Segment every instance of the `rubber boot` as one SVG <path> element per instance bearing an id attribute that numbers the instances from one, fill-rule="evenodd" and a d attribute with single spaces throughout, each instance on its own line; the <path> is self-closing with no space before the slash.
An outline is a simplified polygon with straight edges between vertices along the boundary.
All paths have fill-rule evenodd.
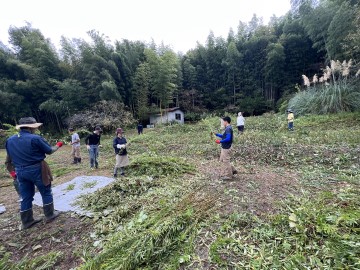
<path id="1" fill-rule="evenodd" d="M 81 158 L 77 158 L 78 163 L 81 163 Z"/>
<path id="2" fill-rule="evenodd" d="M 39 218 L 35 219 L 33 217 L 33 213 L 32 209 L 31 209 L 24 211 L 20 212 L 21 222 L 22 220 L 22 230 L 30 228 L 30 227 L 39 222 L 43 219 Z"/>
<path id="3" fill-rule="evenodd" d="M 44 214 L 46 219 L 46 223 L 50 222 L 58 216 L 59 216 L 60 212 L 54 210 L 54 204 L 52 203 L 45 205 L 43 207 Z"/>
<path id="4" fill-rule="evenodd" d="M 75 156 L 72 164 L 77 164 L 78 162 L 78 160 Z"/>

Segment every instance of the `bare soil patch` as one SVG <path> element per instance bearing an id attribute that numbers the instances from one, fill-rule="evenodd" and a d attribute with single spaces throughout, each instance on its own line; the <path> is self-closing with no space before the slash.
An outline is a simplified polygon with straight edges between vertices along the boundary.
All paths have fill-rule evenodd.
<path id="1" fill-rule="evenodd" d="M 90 236 L 93 226 L 91 219 L 83 219 L 70 213 L 63 213 L 51 223 L 40 222 L 29 229 L 23 231 L 19 230 L 21 224 L 19 214 L 19 206 L 17 200 L 17 195 L 12 186 L 2 187 L 0 191 L 1 202 L 6 206 L 6 212 L 0 216 L 0 234 L 1 244 L 5 249 L 6 252 L 11 252 L 11 260 L 17 262 L 25 257 L 32 258 L 47 254 L 52 251 L 63 252 L 56 266 L 57 269 L 70 269 L 82 263 L 81 258 L 83 250 L 91 241 Z M 34 206 L 34 217 L 43 216 L 42 208 Z"/>
<path id="2" fill-rule="evenodd" d="M 200 172 L 209 180 L 208 191 L 218 197 L 219 208 L 217 210 L 220 216 L 226 217 L 233 213 L 251 213 L 261 217 L 265 217 L 270 214 L 276 213 L 278 209 L 278 203 L 287 198 L 292 194 L 298 194 L 300 186 L 298 180 L 297 175 L 282 168 L 263 167 L 253 166 L 244 167 L 239 164 L 234 164 L 239 173 L 234 175 L 234 179 L 225 181 L 219 179 L 224 173 L 221 168 L 221 163 L 216 161 L 209 161 L 198 166 Z M 195 245 L 195 255 L 198 258 L 192 266 L 186 269 L 219 269 L 218 266 L 210 262 L 209 248 L 212 242 L 216 239 L 216 235 L 213 235 L 211 231 L 216 231 L 216 228 L 205 230 L 198 235 Z"/>

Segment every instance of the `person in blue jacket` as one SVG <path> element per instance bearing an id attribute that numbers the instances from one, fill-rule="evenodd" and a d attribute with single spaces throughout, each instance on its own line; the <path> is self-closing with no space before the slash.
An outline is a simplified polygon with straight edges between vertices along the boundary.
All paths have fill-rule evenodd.
<path id="1" fill-rule="evenodd" d="M 231 124 L 231 118 L 228 116 L 222 118 L 224 124 L 225 130 L 223 134 L 217 133 L 215 135 L 220 138 L 222 139 L 220 140 L 218 139 L 215 141 L 217 144 L 221 144 L 221 148 L 220 161 L 224 163 L 225 171 L 225 176 L 221 179 L 225 180 L 229 180 L 232 179 L 233 175 L 237 173 L 236 169 L 232 166 L 230 162 L 231 156 L 231 151 L 233 140 L 233 130 Z"/>
<path id="2" fill-rule="evenodd" d="M 39 218 L 34 219 L 33 215 L 32 204 L 33 198 L 35 194 L 35 186 L 37 187 L 42 197 L 44 214 L 47 222 L 50 222 L 58 216 L 59 212 L 54 210 L 53 196 L 51 187 L 52 175 L 49 166 L 45 161 L 46 155 L 50 155 L 59 149 L 64 144 L 61 142 L 56 143 L 56 146 L 50 146 L 43 137 L 34 133 L 43 123 L 37 123 L 33 117 L 25 117 L 20 119 L 16 128 L 21 130 L 19 133 L 8 138 L 6 142 L 6 150 L 7 152 L 6 165 L 12 176 L 17 178 L 19 182 L 19 189 L 22 199 L 20 205 L 20 215 L 22 223 L 22 229 L 27 229 L 42 220 Z"/>

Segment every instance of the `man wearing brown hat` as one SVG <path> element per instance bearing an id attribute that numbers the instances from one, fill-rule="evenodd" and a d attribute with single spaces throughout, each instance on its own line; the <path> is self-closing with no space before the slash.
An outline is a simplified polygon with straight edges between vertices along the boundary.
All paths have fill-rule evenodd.
<path id="1" fill-rule="evenodd" d="M 20 193 L 22 198 L 20 209 L 20 215 L 22 223 L 22 228 L 27 229 L 42 219 L 33 219 L 32 203 L 35 192 L 35 186 L 37 187 L 42 197 L 44 214 L 47 222 L 51 221 L 60 214 L 54 209 L 53 199 L 51 185 L 52 176 L 48 165 L 44 160 L 47 154 L 51 154 L 58 150 L 58 148 L 62 146 L 62 142 L 58 142 L 55 146 L 51 147 L 42 137 L 34 133 L 43 123 L 37 123 L 33 117 L 26 117 L 20 119 L 16 129 L 20 129 L 19 133 L 10 137 L 6 142 L 7 157 L 6 162 L 7 169 L 11 172 L 15 171 L 17 177 L 19 182 Z"/>

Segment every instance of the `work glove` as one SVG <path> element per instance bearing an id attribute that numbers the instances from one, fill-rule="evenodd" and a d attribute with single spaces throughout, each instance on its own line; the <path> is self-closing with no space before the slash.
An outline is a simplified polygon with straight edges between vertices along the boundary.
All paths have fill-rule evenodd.
<path id="1" fill-rule="evenodd" d="M 17 176 L 15 171 L 11 171 L 10 174 L 10 176 L 14 179 L 16 179 Z"/>
<path id="2" fill-rule="evenodd" d="M 88 151 L 89 149 L 90 151 L 90 146 L 88 145 L 86 145 Z"/>
<path id="3" fill-rule="evenodd" d="M 218 144 L 220 144 L 220 140 L 216 140 L 214 141 Z"/>
<path id="4" fill-rule="evenodd" d="M 118 143 L 116 147 L 119 149 L 121 149 L 121 145 L 119 144 Z"/>
<path id="5" fill-rule="evenodd" d="M 63 146 L 63 142 L 59 141 L 61 142 L 57 142 L 56 145 L 56 146 L 60 148 L 61 147 Z"/>

